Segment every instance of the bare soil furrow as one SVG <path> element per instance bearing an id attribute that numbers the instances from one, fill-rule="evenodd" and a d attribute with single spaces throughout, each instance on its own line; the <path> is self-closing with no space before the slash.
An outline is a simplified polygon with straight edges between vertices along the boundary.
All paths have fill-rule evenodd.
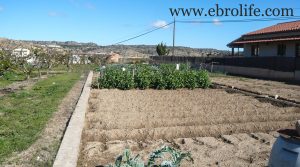
<path id="1" fill-rule="evenodd" d="M 279 121 L 277 122 L 253 122 L 230 124 L 209 125 L 201 126 L 196 126 L 174 127 L 147 128 L 137 129 L 126 129 L 104 130 L 91 129 L 85 131 L 84 134 L 87 141 L 96 141 L 105 142 L 115 140 L 131 140 L 138 141 L 153 140 L 162 139 L 169 140 L 177 138 L 188 138 L 209 136 L 216 137 L 220 136 L 224 134 L 241 133 L 266 132 L 273 131 L 279 129 L 281 126 L 290 127 L 292 126 L 294 121 Z"/>
<path id="2" fill-rule="evenodd" d="M 191 152 L 195 160 L 194 165 L 184 162 L 182 167 L 217 166 L 250 166 L 261 167 L 266 166 L 270 151 L 277 135 L 275 131 L 281 128 L 286 128 L 294 126 L 294 121 L 300 118 L 300 112 L 299 108 L 293 107 L 285 107 L 272 104 L 268 102 L 262 102 L 255 98 L 236 93 L 231 94 L 219 89 L 210 89 L 204 90 L 200 89 L 192 90 L 183 90 L 132 90 L 128 91 L 114 90 L 92 90 L 89 102 L 89 111 L 86 116 L 86 123 L 82 138 L 82 151 L 79 160 L 78 166 L 82 166 L 87 167 L 91 166 L 106 165 L 113 162 L 115 158 L 123 152 L 125 148 L 130 148 L 134 154 L 140 154 L 144 161 L 152 151 L 166 145 L 185 151 Z"/>
<path id="3" fill-rule="evenodd" d="M 256 122 L 279 121 L 294 121 L 300 119 L 300 114 L 291 114 L 279 115 L 274 114 L 270 115 L 262 115 L 240 116 L 240 115 L 228 117 L 223 116 L 214 118 L 213 116 L 209 118 L 205 117 L 200 118 L 195 116 L 194 117 L 180 118 L 173 118 L 149 119 L 141 117 L 138 119 L 129 118 L 130 123 L 126 124 L 122 123 L 121 119 L 116 119 L 109 121 L 108 120 L 100 121 L 93 119 L 90 120 L 89 128 L 92 129 L 110 130 L 119 129 L 131 129 L 152 128 L 167 127 L 171 127 L 178 126 L 176 127 L 191 126 L 200 126 L 207 125 L 226 124 L 239 123 L 252 122 Z"/>

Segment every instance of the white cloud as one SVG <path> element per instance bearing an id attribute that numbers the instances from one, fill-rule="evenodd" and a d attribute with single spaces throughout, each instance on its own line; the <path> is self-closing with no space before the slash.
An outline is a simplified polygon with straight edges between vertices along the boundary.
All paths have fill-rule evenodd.
<path id="1" fill-rule="evenodd" d="M 166 25 L 168 24 L 166 21 L 162 20 L 159 20 L 155 21 L 152 25 L 152 26 L 157 28 L 164 27 L 162 28 L 166 29 L 170 27 Z"/>
<path id="2" fill-rule="evenodd" d="M 219 19 L 213 19 L 213 24 L 216 25 L 221 25 L 222 24 Z"/>

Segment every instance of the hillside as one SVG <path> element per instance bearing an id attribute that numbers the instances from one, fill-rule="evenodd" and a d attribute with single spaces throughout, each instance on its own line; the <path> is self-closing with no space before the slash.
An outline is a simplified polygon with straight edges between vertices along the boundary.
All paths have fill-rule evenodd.
<path id="1" fill-rule="evenodd" d="M 90 54 L 99 53 L 103 54 L 113 52 L 118 53 L 125 57 L 142 57 L 155 56 L 157 55 L 156 50 L 156 45 L 120 45 L 100 46 L 94 43 L 83 43 L 72 41 L 61 42 L 57 41 L 40 41 L 18 40 L 13 40 L 4 38 L 0 38 L 0 48 L 5 49 L 11 50 L 19 47 L 28 48 L 37 47 L 41 46 L 58 45 L 66 49 L 73 50 L 77 52 L 90 53 Z M 230 55 L 230 51 L 226 51 L 208 48 L 195 48 L 183 47 L 175 47 L 175 56 L 187 56 L 200 57 L 204 57 L 208 56 L 213 57 L 225 56 Z M 172 46 L 168 49 L 172 50 Z"/>

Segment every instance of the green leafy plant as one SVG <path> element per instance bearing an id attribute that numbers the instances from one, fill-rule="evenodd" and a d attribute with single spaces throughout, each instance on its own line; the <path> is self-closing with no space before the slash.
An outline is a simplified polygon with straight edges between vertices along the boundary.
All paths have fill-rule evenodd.
<path id="1" fill-rule="evenodd" d="M 0 51 L 0 76 L 4 75 L 6 72 L 15 70 L 16 68 L 16 66 L 11 59 L 11 56 L 6 52 Z"/>
<path id="2" fill-rule="evenodd" d="M 147 162 L 146 163 L 142 161 L 139 155 L 133 156 L 131 154 L 130 150 L 126 149 L 123 154 L 116 158 L 115 163 L 113 164 L 108 165 L 107 167 L 180 167 L 182 161 L 185 160 L 189 161 L 189 162 L 193 163 L 194 161 L 189 152 L 182 152 L 173 148 L 166 146 L 162 147 L 162 148 L 155 151 L 150 154 Z M 169 154 L 171 158 L 169 159 L 165 159 L 165 154 Z M 159 165 L 157 162 L 158 159 L 162 159 L 161 163 Z"/>
<path id="3" fill-rule="evenodd" d="M 135 68 L 136 73 L 134 77 L 135 85 L 138 88 L 143 89 L 147 89 L 154 85 L 152 85 L 155 73 L 154 69 L 147 65 L 138 65 L 136 69 Z"/>
<path id="4" fill-rule="evenodd" d="M 203 71 L 198 71 L 196 75 L 196 78 L 198 87 L 204 88 L 204 89 L 209 87 L 211 85 L 211 81 L 209 77 L 209 75 L 207 71 L 205 71 L 201 70 Z"/>
<path id="5" fill-rule="evenodd" d="M 93 83 L 93 88 L 101 88 L 112 89 L 116 88 L 118 89 L 127 90 L 135 88 L 140 89 L 150 89 L 148 88 L 157 89 L 175 89 L 186 88 L 190 89 L 201 88 L 208 88 L 211 83 L 207 71 L 199 71 L 190 69 L 189 65 L 180 66 L 179 70 L 176 69 L 176 65 L 172 64 L 163 64 L 159 66 L 144 65 L 118 66 L 109 66 L 100 70 L 100 77 L 97 83 Z"/>
<path id="6" fill-rule="evenodd" d="M 156 48 L 156 50 L 159 56 L 164 56 L 169 54 L 170 50 L 168 49 L 167 48 L 166 43 L 165 45 L 162 41 L 162 43 L 158 44 Z"/>
<path id="7" fill-rule="evenodd" d="M 126 69 L 124 70 L 121 68 L 114 67 L 110 67 L 110 68 L 105 69 L 99 79 L 99 87 L 102 88 L 112 89 L 115 88 L 119 89 L 126 90 L 134 88 L 134 79 L 131 71 Z"/>

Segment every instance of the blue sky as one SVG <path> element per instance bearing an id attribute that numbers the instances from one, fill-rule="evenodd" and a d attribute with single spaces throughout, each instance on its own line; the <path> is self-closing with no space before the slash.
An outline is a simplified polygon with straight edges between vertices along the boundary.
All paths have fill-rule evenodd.
<path id="1" fill-rule="evenodd" d="M 285 7 L 300 8 L 299 0 L 87 0 L 0 0 L 0 18 L 1 22 L 0 29 L 0 37 L 25 40 L 50 40 L 67 41 L 94 42 L 100 45 L 109 45 L 133 36 L 162 24 L 165 22 L 169 22 L 173 19 L 169 12 L 169 8 L 193 7 L 194 8 L 206 8 L 213 7 L 217 2 L 224 7 L 237 7 L 238 4 L 255 4 L 255 6 L 263 9 L 269 7 Z M 176 45 L 200 48 L 208 48 L 227 49 L 226 44 L 235 39 L 244 33 L 275 24 L 283 21 L 264 22 L 208 24 L 177 24 L 176 39 Z M 123 44 L 156 44 L 163 41 L 172 46 L 172 28 L 170 27 L 155 32 L 148 35 L 125 43 Z M 192 20 L 194 19 L 208 21 L 212 20 L 247 19 L 246 17 L 181 17 L 177 20 Z M 294 14 L 298 16 L 300 15 L 299 9 L 295 9 Z"/>

